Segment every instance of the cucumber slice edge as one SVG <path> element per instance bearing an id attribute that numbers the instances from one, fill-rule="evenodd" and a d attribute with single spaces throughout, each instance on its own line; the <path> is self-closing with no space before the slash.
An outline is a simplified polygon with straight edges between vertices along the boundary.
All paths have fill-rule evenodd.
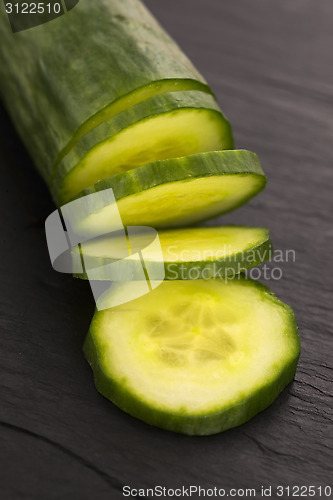
<path id="1" fill-rule="evenodd" d="M 300 353 L 300 341 L 295 317 L 291 307 L 281 301 L 263 284 L 249 280 L 250 284 L 260 289 L 264 294 L 265 298 L 283 308 L 288 318 L 287 326 L 289 330 L 289 336 L 293 339 L 294 350 L 283 368 L 275 379 L 262 384 L 255 392 L 243 401 L 221 410 L 192 415 L 184 413 L 169 412 L 159 408 L 153 407 L 133 393 L 124 385 L 113 379 L 106 373 L 100 360 L 97 348 L 93 337 L 94 319 L 85 340 L 83 348 L 85 356 L 93 371 L 96 389 L 103 395 L 121 409 L 132 416 L 139 419 L 148 424 L 173 432 L 184 434 L 201 436 L 215 434 L 243 424 L 271 405 L 282 391 L 294 378 Z"/>

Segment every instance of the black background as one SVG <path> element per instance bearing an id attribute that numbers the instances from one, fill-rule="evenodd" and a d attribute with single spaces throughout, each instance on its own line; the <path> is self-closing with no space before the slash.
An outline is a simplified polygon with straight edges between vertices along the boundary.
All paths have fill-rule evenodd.
<path id="1" fill-rule="evenodd" d="M 295 249 L 297 260 L 283 265 L 283 279 L 266 283 L 278 296 L 294 308 L 300 329 L 302 353 L 296 378 L 271 407 L 247 424 L 223 434 L 202 438 L 177 435 L 150 427 L 124 414 L 95 391 L 91 371 L 80 349 L 95 307 L 88 284 L 53 271 L 49 262 L 44 235 L 44 220 L 54 209 L 46 188 L 35 172 L 4 111 L 0 119 L 1 205 L 1 302 L 0 319 L 1 341 L 1 433 L 0 498 L 5 499 L 122 499 L 122 486 L 143 487 L 199 484 L 204 487 L 257 488 L 267 486 L 303 484 L 326 485 L 332 480 L 332 314 L 332 237 L 333 59 L 333 1 L 326 0 L 148 0 L 148 5 L 205 76 L 218 96 L 222 108 L 233 124 L 237 146 L 255 151 L 259 154 L 269 181 L 265 192 L 238 211 L 225 217 L 222 221 L 270 227 L 275 249 Z"/>

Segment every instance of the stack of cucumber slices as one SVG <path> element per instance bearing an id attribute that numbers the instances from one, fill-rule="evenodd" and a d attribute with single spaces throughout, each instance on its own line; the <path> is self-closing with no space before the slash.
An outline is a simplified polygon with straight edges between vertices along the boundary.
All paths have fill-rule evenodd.
<path id="1" fill-rule="evenodd" d="M 82 0 L 67 15 L 31 29 L 12 34 L 5 12 L 0 10 L 0 92 L 18 132 L 59 207 L 77 199 L 112 188 L 124 226 L 149 226 L 158 230 L 161 252 L 149 255 L 149 267 L 164 265 L 165 280 L 140 298 L 96 312 L 84 344 L 84 352 L 93 370 L 97 389 L 126 412 L 146 422 L 168 430 L 195 435 L 213 434 L 242 424 L 267 407 L 294 377 L 300 349 L 297 327 L 292 310 L 280 301 L 264 286 L 247 278 L 244 272 L 270 258 L 271 246 L 268 229 L 244 226 L 200 227 L 193 225 L 233 210 L 256 195 L 265 187 L 266 179 L 257 155 L 249 151 L 233 149 L 232 129 L 208 84 L 139 0 Z M 85 242 L 83 259 L 95 270 L 95 280 L 106 281 L 108 264 L 117 260 L 115 237 L 107 236 Z M 78 231 L 87 235 L 106 234 L 112 224 L 114 206 L 97 202 L 81 219 Z M 106 293 L 111 303 L 121 303 L 126 291 L 127 282 L 113 281 Z M 132 282 L 132 287 L 141 287 L 140 280 Z M 88 274 L 84 272 L 77 276 L 86 280 Z"/>

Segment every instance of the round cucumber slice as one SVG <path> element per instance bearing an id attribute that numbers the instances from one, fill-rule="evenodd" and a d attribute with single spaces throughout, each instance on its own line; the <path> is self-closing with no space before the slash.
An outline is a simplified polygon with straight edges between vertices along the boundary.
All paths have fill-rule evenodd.
<path id="1" fill-rule="evenodd" d="M 146 295 L 128 303 L 95 314 L 84 345 L 84 352 L 94 372 L 96 389 L 126 412 L 148 423 L 168 430 L 195 435 L 205 435 L 217 433 L 242 424 L 271 404 L 282 390 L 294 377 L 300 350 L 300 343 L 293 311 L 280 301 L 262 284 L 240 277 L 226 282 L 222 280 L 166 281 Z M 124 284 L 114 284 L 109 293 L 114 295 L 121 294 Z"/>
<path id="2" fill-rule="evenodd" d="M 196 223 L 230 211 L 245 203 L 265 187 L 266 179 L 257 156 L 251 152 L 243 150 L 228 150 L 204 153 L 150 163 L 99 182 L 90 188 L 82 191 L 78 197 L 87 195 L 112 188 L 123 223 L 127 226 L 134 225 L 151 226 L 156 228 L 184 226 Z M 90 215 L 80 223 L 80 227 L 75 227 L 75 232 L 93 236 L 109 232 L 110 224 L 113 214 L 113 206 L 104 205 L 103 200 L 89 211 Z"/>
<path id="3" fill-rule="evenodd" d="M 170 92 L 191 91 L 195 90 L 205 92 L 215 96 L 208 85 L 192 79 L 174 79 L 171 78 L 163 80 L 155 81 L 137 89 L 119 98 L 96 113 L 81 125 L 77 130 L 71 139 L 58 155 L 55 163 L 55 167 L 59 164 L 62 159 L 73 149 L 83 136 L 95 127 L 108 120 L 117 114 L 129 108 L 154 96 Z"/>
<path id="4" fill-rule="evenodd" d="M 264 228 L 237 226 L 221 226 L 219 227 L 200 227 L 166 230 L 160 230 L 158 234 L 162 253 L 154 246 L 151 251 L 146 251 L 143 258 L 150 280 L 158 279 L 160 272 L 160 263 L 164 262 L 165 280 L 221 278 L 225 276 L 233 276 L 258 265 L 271 257 L 272 245 L 268 230 Z M 123 280 L 122 276 L 109 276 L 109 264 L 124 257 L 122 241 L 123 236 L 110 236 L 93 239 L 80 246 L 86 269 L 89 269 L 88 274 L 74 274 L 78 278 L 100 280 Z M 127 262 L 132 274 L 132 279 L 141 279 L 142 257 L 136 249 L 145 248 L 147 239 L 147 233 L 134 233 L 128 240 L 128 245 L 130 258 Z M 78 253 L 80 247 L 74 247 L 73 252 Z"/>
<path id="5" fill-rule="evenodd" d="M 126 171 L 153 161 L 182 156 L 213 150 L 230 149 L 234 146 L 229 122 L 224 118 L 213 95 L 198 91 L 184 91 L 167 93 L 150 98 L 127 109 L 89 131 L 63 159 L 58 165 L 52 185 L 52 190 L 56 199 L 63 204 L 82 190 L 107 177 Z"/>

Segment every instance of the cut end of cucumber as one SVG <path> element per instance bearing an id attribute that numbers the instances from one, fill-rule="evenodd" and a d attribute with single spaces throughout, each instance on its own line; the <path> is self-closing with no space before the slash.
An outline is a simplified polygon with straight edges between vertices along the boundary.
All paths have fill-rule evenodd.
<path id="1" fill-rule="evenodd" d="M 242 204 L 257 193 L 262 187 L 262 177 L 251 174 L 213 176 L 202 178 L 188 179 L 175 183 L 164 184 L 143 193 L 139 193 L 133 196 L 125 198 L 119 201 L 118 206 L 124 224 L 137 224 L 150 225 L 154 227 L 174 227 L 193 224 L 201 220 L 205 220 L 230 211 Z M 147 204 L 150 208 L 147 214 Z"/>
<path id="2" fill-rule="evenodd" d="M 226 283 L 222 280 L 166 281 L 147 295 L 131 302 L 96 314 L 85 344 L 85 353 L 94 370 L 97 389 L 125 411 L 147 422 L 169 430 L 191 434 L 212 434 L 242 424 L 269 405 L 293 378 L 299 354 L 299 340 L 295 320 L 291 309 L 279 301 L 262 285 L 244 278 L 239 278 Z M 122 285 L 115 285 L 111 294 L 121 293 Z"/>
<path id="3" fill-rule="evenodd" d="M 232 140 L 229 124 L 218 111 L 207 109 L 189 109 L 177 110 L 151 117 L 127 128 L 102 143 L 98 144 L 87 153 L 78 165 L 65 176 L 60 193 L 60 203 L 65 203 L 83 189 L 92 185 L 100 180 L 108 177 L 154 161 L 189 155 L 202 152 L 232 148 Z"/>
<path id="4" fill-rule="evenodd" d="M 124 225 L 145 225 L 158 228 L 184 226 L 196 223 L 230 211 L 241 205 L 256 194 L 263 188 L 264 180 L 261 176 L 253 174 L 232 175 L 210 176 L 192 179 L 184 179 L 177 182 L 165 183 L 118 200 L 117 205 Z M 86 218 L 78 230 L 88 234 L 96 230 L 106 230 L 110 225 L 113 209 L 109 205 Z"/>
<path id="5" fill-rule="evenodd" d="M 122 220 L 125 225 L 144 225 L 158 228 L 190 225 L 225 213 L 238 207 L 260 192 L 266 186 L 266 179 L 257 156 L 249 151 L 239 150 L 230 150 L 205 153 L 161 161 L 143 166 L 131 171 L 109 178 L 82 192 L 83 196 L 109 188 L 113 189 Z M 106 205 L 92 210 L 90 215 L 82 221 L 80 227 L 75 228 L 77 232 L 89 235 L 107 233 L 109 229 L 114 207 Z"/>
<path id="6" fill-rule="evenodd" d="M 171 78 L 153 82 L 137 89 L 117 99 L 87 120 L 81 125 L 67 145 L 59 154 L 55 162 L 55 166 L 59 164 L 62 159 L 71 151 L 85 134 L 102 123 L 125 110 L 154 96 L 170 92 L 189 91 L 194 90 L 213 94 L 209 86 L 196 80 L 188 79 L 171 79 Z"/>

